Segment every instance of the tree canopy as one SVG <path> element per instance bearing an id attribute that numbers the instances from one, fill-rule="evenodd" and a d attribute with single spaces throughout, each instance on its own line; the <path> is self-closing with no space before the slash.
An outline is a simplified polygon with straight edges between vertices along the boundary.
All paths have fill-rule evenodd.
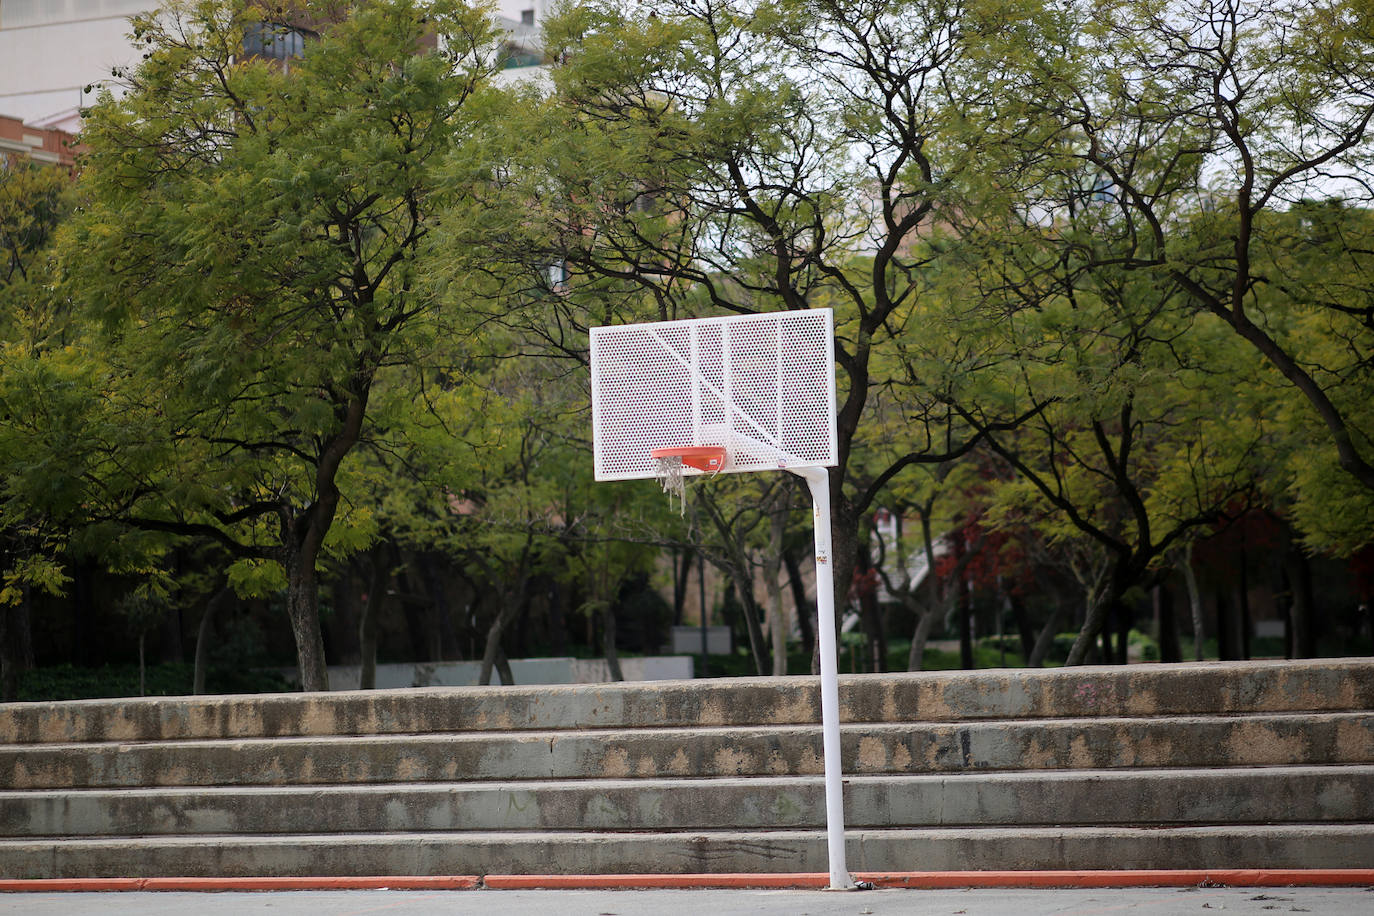
<path id="1" fill-rule="evenodd" d="M 110 398 L 142 427 L 138 461 L 125 461 L 98 485 L 111 517 L 135 527 L 215 540 L 239 560 L 235 579 L 248 589 L 283 585 L 305 688 L 326 685 L 318 613 L 317 565 L 330 548 L 349 552 L 370 536 L 370 506 L 352 503 L 343 488 L 350 452 L 376 432 L 368 408 L 378 386 L 404 382 L 408 368 L 425 363 L 438 336 L 462 327 L 462 317 L 442 307 L 441 289 L 451 296 L 467 282 L 461 273 L 436 284 L 423 268 L 439 219 L 457 219 L 465 189 L 441 179 L 442 169 L 464 140 L 495 62 L 491 26 L 483 14 L 458 3 L 362 3 L 334 17 L 332 4 L 303 4 L 320 29 L 305 56 L 285 62 L 244 53 L 246 36 L 289 27 L 267 21 L 259 3 L 181 2 L 133 20 L 133 37 L 145 51 L 118 98 L 106 91 L 85 116 L 84 210 L 69 228 L 66 250 L 70 284 L 102 322 L 103 346 L 120 382 Z"/>
<path id="2" fill-rule="evenodd" d="M 131 23 L 142 59 L 90 100 L 76 186 L 54 171 L 0 170 L 0 401 L 5 605 L 68 588 L 78 562 L 97 562 L 128 593 L 207 562 L 242 595 L 284 607 L 304 688 L 325 688 L 326 615 L 365 606 L 353 641 L 376 653 L 376 611 L 428 602 L 431 655 L 466 641 L 489 680 L 531 631 L 562 647 L 573 632 L 614 661 L 619 614 L 648 579 L 669 579 L 679 617 L 691 562 L 718 568 L 759 673 L 787 671 L 782 582 L 804 607 L 805 518 L 788 488 L 760 475 L 706 485 L 686 520 L 664 509 L 648 486 L 591 483 L 587 425 L 587 328 L 607 323 L 825 307 L 836 313 L 839 457 L 832 479 L 837 599 L 854 612 L 871 667 L 884 667 L 894 619 L 911 635 L 910 668 L 933 631 L 969 632 L 976 602 L 1014 620 L 1026 658 L 1042 659 L 1060 627 L 1078 630 L 1068 661 L 1121 657 L 1145 593 L 1187 579 L 1194 619 L 1203 620 L 1195 573 L 1202 572 L 1216 618 L 1244 604 L 1246 559 L 1202 570 L 1232 540 L 1272 549 L 1290 633 L 1309 625 L 1312 557 L 1366 562 L 1374 545 L 1374 186 L 1370 184 L 1374 16 L 1352 0 L 989 0 L 687 0 L 571 2 L 545 21 L 546 82 L 498 87 L 502 39 L 486 11 L 452 0 L 295 3 L 280 11 L 250 0 L 177 0 Z M 880 538 L 875 517 L 890 509 L 908 522 Z"/>

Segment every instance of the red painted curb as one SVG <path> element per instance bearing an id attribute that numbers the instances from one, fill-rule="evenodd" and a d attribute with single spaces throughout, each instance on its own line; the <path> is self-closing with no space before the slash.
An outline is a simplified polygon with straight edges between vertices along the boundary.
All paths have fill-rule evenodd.
<path id="1" fill-rule="evenodd" d="M 67 892 L 154 891 L 260 891 L 389 889 L 408 890 L 449 890 L 474 889 L 481 886 L 481 878 L 477 876 L 404 876 L 320 877 L 223 877 L 213 878 L 181 877 L 0 880 L 0 892 Z"/>
<path id="2" fill-rule="evenodd" d="M 854 878 L 882 888 L 934 889 L 965 888 L 1068 888 L 1224 886 L 1255 887 L 1294 886 L 1374 886 L 1374 869 L 1218 869 L 1204 870 L 1041 871 L 891 872 L 855 872 Z M 764 874 L 614 875 L 488 875 L 482 880 L 486 889 L 693 888 L 731 888 L 818 889 L 829 887 L 829 875 L 821 873 Z"/>
<path id="3" fill-rule="evenodd" d="M 775 873 L 737 874 L 671 874 L 611 875 L 486 875 L 483 880 L 483 886 L 490 889 L 512 890 L 521 889 L 586 889 L 609 888 L 653 889 L 702 889 L 707 888 L 730 889 L 819 889 L 828 887 L 829 875 L 819 873 Z"/>
<path id="4" fill-rule="evenodd" d="M 385 889 L 410 890 L 467 890 L 481 888 L 497 890 L 636 889 L 826 889 L 830 876 L 818 873 L 727 874 L 547 875 L 307 877 L 192 878 L 188 877 L 0 880 L 0 892 L 241 891 L 342 890 Z M 881 888 L 930 889 L 979 888 L 1102 888 L 1217 886 L 1250 887 L 1317 886 L 1374 886 L 1374 868 L 1368 869 L 1223 869 L 1201 870 L 886 872 L 858 872 L 853 877 Z"/>
<path id="5" fill-rule="evenodd" d="M 873 883 L 876 887 L 924 889 L 967 888 L 1074 888 L 1224 886 L 1251 887 L 1302 886 L 1355 886 L 1374 885 L 1374 869 L 1200 869 L 1183 870 L 943 872 L 855 873 L 856 879 Z"/>

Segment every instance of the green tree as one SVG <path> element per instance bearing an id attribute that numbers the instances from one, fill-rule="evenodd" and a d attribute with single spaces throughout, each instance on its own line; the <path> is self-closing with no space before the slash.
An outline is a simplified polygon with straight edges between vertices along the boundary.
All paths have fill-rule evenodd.
<path id="1" fill-rule="evenodd" d="M 1261 280 L 1252 302 L 1263 316 L 1266 332 L 1286 351 L 1301 355 L 1303 366 L 1347 424 L 1354 444 L 1362 454 L 1374 454 L 1374 372 L 1370 369 L 1374 347 L 1374 211 L 1333 199 L 1301 202 L 1284 211 L 1270 215 L 1256 247 L 1255 272 Z M 1347 557 L 1374 540 L 1374 492 L 1346 469 L 1338 448 L 1312 448 L 1312 443 L 1330 439 L 1329 427 L 1299 389 L 1272 367 L 1263 381 L 1271 396 L 1267 411 L 1282 422 L 1284 431 L 1280 444 L 1288 487 L 1274 489 L 1275 505 L 1294 522 L 1307 549 Z"/>
<path id="2" fill-rule="evenodd" d="M 1374 102 L 1367 64 L 1372 22 L 1361 4 L 1273 2 L 1068 3 L 1002 32 L 1003 83 L 998 93 L 962 93 L 964 122 L 979 129 L 952 131 L 942 137 L 984 168 L 953 176 L 940 215 L 961 268 L 941 259 L 957 288 L 940 303 L 951 311 L 941 328 L 909 349 L 913 381 L 955 410 L 1016 473 L 1014 488 L 1004 488 L 1002 512 L 1050 507 L 1036 522 L 1052 539 L 1087 538 L 1077 567 L 1090 595 L 1086 621 L 1069 660 L 1082 661 L 1112 606 L 1154 573 L 1170 546 L 1199 536 L 1262 491 L 1306 513 L 1308 529 L 1347 552 L 1367 541 L 1371 445 L 1367 260 L 1360 208 L 1368 200 L 1369 124 Z M 1301 201 L 1316 190 L 1344 198 L 1320 219 Z M 1001 435 L 989 427 L 1029 412 L 1035 419 Z M 1314 461 L 1313 436 L 1332 446 Z M 1336 502 L 1358 510 L 1323 516 Z M 1286 476 L 1297 486 L 1282 496 Z"/>
<path id="3" fill-rule="evenodd" d="M 67 521 L 80 512 L 72 496 L 82 457 L 60 433 L 70 427 L 59 421 L 82 415 L 98 378 L 93 361 L 70 343 L 65 312 L 53 290 L 51 239 L 71 207 L 71 176 L 62 169 L 18 161 L 0 166 L 0 482 L 0 644 L 0 700 L 14 700 L 20 674 L 34 663 L 31 621 L 32 590 L 57 593 L 68 579 L 63 560 L 68 544 Z"/>
<path id="4" fill-rule="evenodd" d="M 370 434 L 369 405 L 376 387 L 433 348 L 461 317 L 441 309 L 441 293 L 454 294 L 468 276 L 457 270 L 442 288 L 423 269 L 441 213 L 452 219 L 465 188 L 441 179 L 441 167 L 459 151 L 484 101 L 484 81 L 493 69 L 493 41 L 486 15 L 459 2 L 384 0 L 345 7 L 327 2 L 295 4 L 292 11 L 320 30 L 289 65 L 245 53 L 245 38 L 288 28 L 266 20 L 265 5 L 244 0 L 176 0 L 157 13 L 133 18 L 133 34 L 144 60 L 121 77 L 127 92 L 103 95 L 88 112 L 83 139 L 89 147 L 82 184 L 88 203 L 66 240 L 69 293 L 102 320 L 110 360 L 116 367 L 108 408 L 139 419 L 142 437 L 102 482 L 101 501 L 111 515 L 134 527 L 216 540 L 238 559 L 234 577 L 240 588 L 284 587 L 303 688 L 327 687 L 319 620 L 317 571 L 327 549 L 356 550 L 372 533 L 367 511 L 347 498 L 350 452 Z"/>
<path id="5" fill-rule="evenodd" d="M 588 323 L 834 306 L 838 317 L 837 345 L 839 465 L 832 474 L 835 581 L 845 591 L 858 555 L 860 521 L 889 480 L 914 463 L 947 459 L 968 449 L 955 428 L 953 441 L 905 441 L 887 454 L 859 460 L 873 396 L 891 383 L 899 364 L 883 357 L 896 337 L 910 333 L 911 304 L 922 294 L 933 208 L 940 184 L 978 164 L 944 155 L 940 136 L 962 126 L 954 92 L 960 85 L 998 79 L 984 47 L 1021 5 L 1012 2 L 969 5 L 932 0 L 755 4 L 724 0 L 658 3 L 651 17 L 636 5 L 609 0 L 574 6 L 548 24 L 549 53 L 563 63 L 554 70 L 555 93 L 525 123 L 523 153 L 512 167 L 512 188 L 531 205 L 529 228 L 512 246 L 567 269 L 562 295 L 543 299 L 539 322 L 552 348 L 574 351 Z"/>
<path id="6" fill-rule="evenodd" d="M 1281 251 L 1294 236 L 1290 209 L 1313 197 L 1335 197 L 1351 208 L 1371 204 L 1371 120 L 1374 116 L 1374 17 L 1366 3 L 1337 0 L 1209 0 L 1203 3 L 1125 2 L 1063 4 L 1059 12 L 1072 35 L 1059 57 L 1009 56 L 1024 90 L 1003 105 L 981 108 L 988 130 L 977 151 L 1017 196 L 1022 213 L 1053 233 L 1063 260 L 1080 271 L 1145 271 L 1176 287 L 1205 318 L 1194 326 L 1205 335 L 1208 323 L 1220 323 L 1252 348 L 1305 405 L 1341 470 L 1366 490 L 1374 489 L 1374 443 L 1366 412 L 1371 336 L 1368 283 L 1350 277 L 1367 271 L 1367 256 L 1326 240 L 1326 263 L 1309 262 L 1301 274 L 1285 277 Z M 1067 225 L 1061 216 L 1094 200 L 1116 211 L 1113 230 L 1091 248 L 1058 229 Z"/>
<path id="7" fill-rule="evenodd" d="M 927 334 L 902 346 L 913 386 L 952 409 L 1007 470 L 989 490 L 990 523 L 1034 527 L 1049 544 L 1062 546 L 1085 593 L 1085 619 L 1067 661 L 1082 664 L 1110 618 L 1115 618 L 1120 644 L 1109 656 L 1124 660 L 1128 594 L 1149 584 L 1174 545 L 1202 535 L 1244 509 L 1259 491 L 1255 482 L 1265 468 L 1260 453 L 1270 444 L 1267 424 L 1254 422 L 1254 401 L 1233 389 L 1260 382 L 1247 354 L 1225 330 L 1197 316 L 1180 288 L 1165 276 L 1106 265 L 1121 227 L 1116 209 L 1085 198 L 1046 228 L 1016 208 L 993 215 L 1002 201 L 995 195 L 980 202 L 987 208 L 952 245 L 941 271 L 945 295 L 929 296 L 922 317 Z"/>

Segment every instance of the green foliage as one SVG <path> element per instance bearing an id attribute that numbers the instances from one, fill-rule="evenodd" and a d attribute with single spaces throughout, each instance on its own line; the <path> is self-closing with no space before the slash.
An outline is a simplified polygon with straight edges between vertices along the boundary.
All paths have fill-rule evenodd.
<path id="1" fill-rule="evenodd" d="M 1303 439 L 1300 477 L 1313 457 L 1312 440 L 1325 441 L 1330 455 L 1320 461 L 1354 476 L 1366 490 L 1374 490 L 1369 419 L 1367 244 L 1368 171 L 1371 161 L 1367 134 L 1374 87 L 1362 60 L 1374 43 L 1374 24 L 1359 4 L 1337 2 L 1320 7 L 1280 0 L 1257 4 L 1092 3 L 1061 7 L 1069 31 L 1082 39 L 1065 45 L 1060 63 L 1025 54 L 1009 58 L 1021 84 L 1020 118 L 1008 123 L 994 105 L 973 108 L 990 114 L 985 154 L 993 172 L 1017 175 L 1013 193 L 988 195 L 969 184 L 962 216 L 966 236 L 1009 240 L 996 248 L 1006 291 L 1053 284 L 1074 293 L 1111 284 L 1153 282 L 1169 310 L 1138 313 L 1133 321 L 1163 358 L 1159 369 L 1187 372 L 1176 381 L 1201 404 L 1232 404 L 1242 422 L 1194 437 L 1220 456 L 1250 452 L 1270 476 Z M 1310 544 L 1349 552 L 1371 536 L 1367 527 L 1317 536 Z M 1169 475 L 1181 491 L 1199 486 L 1195 472 Z M 1209 375 L 1230 380 L 1231 391 L 1198 383 Z M 1304 199 L 1315 191 L 1338 199 L 1321 205 Z M 1262 422 L 1244 441 L 1249 416 Z M 1097 386 L 1090 373 L 1071 382 Z"/>
<path id="2" fill-rule="evenodd" d="M 178 0 L 132 21 L 143 62 L 120 77 L 127 93 L 98 93 L 86 115 L 84 174 L 71 192 L 61 171 L 21 166 L 0 175 L 0 606 L 62 591 L 75 558 L 94 558 L 149 590 L 190 543 L 218 545 L 208 557 L 242 595 L 279 598 L 309 630 L 316 578 L 381 540 L 450 561 L 481 595 L 471 625 L 485 628 L 503 604 L 549 585 L 592 618 L 615 610 L 625 582 L 653 575 L 661 548 L 692 544 L 746 581 L 766 549 L 779 485 L 767 475 L 732 476 L 693 487 L 694 522 L 673 514 L 651 483 L 595 485 L 587 462 L 586 328 L 599 324 L 781 309 L 832 307 L 837 317 L 840 452 L 835 509 L 838 581 L 845 585 L 878 505 L 981 542 L 986 568 L 1050 571 L 1096 611 L 1133 593 L 1179 547 L 1261 503 L 1290 521 L 1307 550 L 1349 556 L 1374 538 L 1373 218 L 1368 187 L 1374 22 L 1360 3 L 986 0 L 967 5 L 928 0 L 660 3 L 653 13 L 619 0 L 569 4 L 546 23 L 553 87 L 492 88 L 499 45 L 484 14 L 449 0 L 298 4 L 320 29 L 304 58 L 275 63 L 242 53 L 271 8 L 249 0 Z M 808 514 L 792 505 L 785 544 L 809 540 Z M 910 524 L 894 555 L 924 548 Z"/>
<path id="3" fill-rule="evenodd" d="M 28 162 L 16 162 L 0 170 L 0 304 L 0 337 L 10 345 L 30 350 L 61 342 L 64 326 L 61 320 L 63 312 L 51 291 L 50 243 L 56 228 L 71 208 L 70 178 L 62 169 Z"/>
<path id="4" fill-rule="evenodd" d="M 105 409 L 136 420 L 141 439 L 103 444 L 130 457 L 101 479 L 97 497 L 109 515 L 141 528 L 219 541 L 239 562 L 231 578 L 248 593 L 260 593 L 289 581 L 287 611 L 295 620 L 305 684 L 316 687 L 324 675 L 314 585 L 317 566 L 366 546 L 378 530 L 374 512 L 344 494 L 362 487 L 353 448 L 371 433 L 396 442 L 407 434 L 403 418 L 378 429 L 368 421 L 373 392 L 410 382 L 408 363 L 430 359 L 436 341 L 465 327 L 465 316 L 445 303 L 467 286 L 463 266 L 453 267 L 443 285 L 428 281 L 433 231 L 442 217 L 454 232 L 466 189 L 441 177 L 449 157 L 462 157 L 471 126 L 465 103 L 481 95 L 494 65 L 494 41 L 486 15 L 461 3 L 394 0 L 342 9 L 328 2 L 301 4 L 299 12 L 321 23 L 307 55 L 287 65 L 243 54 L 244 39 L 266 15 L 262 5 L 235 0 L 182 1 L 133 20 L 135 38 L 147 51 L 119 98 L 105 92 L 88 112 L 83 138 L 90 148 L 81 182 L 89 204 L 65 231 L 65 289 L 104 322 L 99 344 L 113 368 Z M 445 51 L 426 50 L 425 38 L 443 34 Z"/>
<path id="5" fill-rule="evenodd" d="M 53 284 L 51 243 L 55 231 L 71 207 L 70 178 L 63 170 L 22 162 L 0 170 L 0 577 L 0 607 L 21 603 L 30 590 L 57 595 L 68 581 L 65 555 L 73 527 L 81 522 L 82 477 L 97 460 L 80 436 L 102 380 L 98 363 L 84 348 L 74 345 L 70 317 Z"/>

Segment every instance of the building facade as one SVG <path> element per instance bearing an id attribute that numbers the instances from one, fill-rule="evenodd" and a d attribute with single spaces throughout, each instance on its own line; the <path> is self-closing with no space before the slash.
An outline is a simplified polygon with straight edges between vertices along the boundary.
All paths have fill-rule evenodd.
<path id="1" fill-rule="evenodd" d="M 79 128 L 79 110 L 85 100 L 84 87 L 112 79 L 112 71 L 138 57 L 129 36 L 128 16 L 158 6 L 154 0 L 0 0 L 0 114 L 21 121 L 30 129 L 61 129 L 73 134 Z"/>
<path id="2" fill-rule="evenodd" d="M 25 123 L 16 118 L 0 115 L 0 167 L 27 161 L 71 168 L 74 164 L 74 135 L 60 129 L 36 127 Z"/>
<path id="3" fill-rule="evenodd" d="M 31 137 L 54 128 L 74 135 L 80 128 L 80 108 L 90 100 L 85 88 L 115 83 L 114 71 L 139 59 L 129 35 L 128 17 L 158 7 L 158 0 L 0 0 L 0 115 L 22 122 Z M 551 5 L 551 0 L 500 0 L 495 11 L 500 25 L 511 35 L 504 50 L 507 69 L 522 70 L 543 64 L 536 29 Z"/>

